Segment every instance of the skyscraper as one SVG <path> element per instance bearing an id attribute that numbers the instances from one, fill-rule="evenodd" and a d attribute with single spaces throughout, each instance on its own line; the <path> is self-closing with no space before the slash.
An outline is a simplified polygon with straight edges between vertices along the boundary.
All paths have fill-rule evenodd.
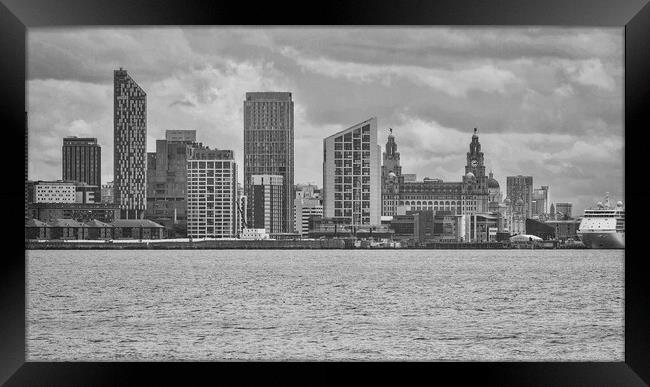
<path id="1" fill-rule="evenodd" d="M 281 221 L 281 232 L 293 232 L 293 195 L 294 173 L 294 105 L 291 92 L 248 92 L 244 104 L 244 194 L 249 197 L 248 214 L 248 220 L 252 219 L 251 214 L 251 181 L 252 175 L 277 175 L 282 176 L 283 188 L 283 215 Z"/>
<path id="2" fill-rule="evenodd" d="M 85 183 L 97 187 L 97 192 L 95 196 L 99 200 L 101 197 L 100 193 L 101 181 L 101 148 L 97 143 L 97 138 L 79 138 L 73 136 L 63 138 L 62 155 L 62 179 L 68 181 L 76 181 Z"/>
<path id="3" fill-rule="evenodd" d="M 146 169 L 147 165 L 146 144 L 146 92 L 127 74 L 127 70 L 120 69 L 114 71 L 114 203 L 119 205 L 121 219 L 135 219 L 143 217 L 146 206 Z"/>
<path id="4" fill-rule="evenodd" d="M 323 140 L 324 155 L 323 166 L 323 216 L 329 218 L 334 217 L 350 219 L 352 225 L 368 225 L 379 226 L 381 222 L 381 185 L 380 158 L 381 150 L 377 138 L 377 119 L 373 117 L 369 119 L 328 137 Z"/>
<path id="5" fill-rule="evenodd" d="M 237 209 L 237 170 L 232 150 L 223 150 L 202 148 L 194 149 L 191 159 L 187 159 L 187 236 L 194 238 L 234 238 L 238 235 L 237 224 L 238 220 Z"/>

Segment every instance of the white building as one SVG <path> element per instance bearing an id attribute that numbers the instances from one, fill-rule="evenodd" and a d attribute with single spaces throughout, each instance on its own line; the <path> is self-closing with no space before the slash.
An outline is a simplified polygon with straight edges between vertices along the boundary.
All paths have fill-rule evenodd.
<path id="1" fill-rule="evenodd" d="M 312 216 L 323 216 L 323 209 L 322 202 L 319 198 L 296 197 L 294 201 L 294 230 L 302 236 L 308 234 L 309 230 L 309 218 Z"/>
<path id="2" fill-rule="evenodd" d="M 40 181 L 29 183 L 33 185 L 33 203 L 94 203 L 100 200 L 94 196 L 98 193 L 98 187 L 79 182 L 62 180 L 58 181 Z"/>
<path id="3" fill-rule="evenodd" d="M 377 133 L 377 119 L 373 117 L 369 119 L 328 137 L 323 140 L 324 149 L 323 172 L 323 217 L 349 218 L 352 225 L 380 225 L 381 209 L 381 149 L 378 144 Z"/>
<path id="4" fill-rule="evenodd" d="M 76 203 L 76 188 L 74 182 L 59 182 L 51 181 L 49 182 L 39 182 L 34 184 L 34 203 Z"/>
<path id="5" fill-rule="evenodd" d="M 237 168 L 231 151 L 203 149 L 197 149 L 193 158 L 187 161 L 187 236 L 193 238 L 233 238 L 237 236 Z"/>
<path id="6" fill-rule="evenodd" d="M 241 239 L 252 240 L 261 240 L 270 239 L 270 237 L 266 230 L 263 228 L 259 229 L 251 228 L 244 228 L 242 231 L 241 235 Z"/>

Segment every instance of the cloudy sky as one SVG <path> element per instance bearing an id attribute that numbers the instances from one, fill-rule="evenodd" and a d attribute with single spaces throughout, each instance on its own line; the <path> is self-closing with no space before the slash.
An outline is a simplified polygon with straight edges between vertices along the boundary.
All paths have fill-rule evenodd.
<path id="1" fill-rule="evenodd" d="M 385 144 L 389 126 L 394 129 L 404 172 L 460 182 L 473 129 L 478 128 L 488 171 L 492 169 L 505 194 L 506 175 L 533 175 L 535 186 L 549 185 L 551 202 L 572 201 L 578 213 L 608 192 L 615 200 L 624 199 L 623 56 L 623 28 L 329 28 L 241 28 L 223 27 L 165 28 L 86 28 L 28 29 L 29 179 L 61 179 L 61 138 L 71 135 L 97 137 L 102 149 L 102 182 L 112 180 L 113 118 L 112 71 L 122 66 L 147 93 L 148 151 L 155 150 L 155 139 L 164 138 L 165 129 L 196 129 L 198 140 L 211 147 L 233 149 L 241 166 L 243 155 L 243 100 L 247 91 L 292 91 L 295 107 L 295 181 L 322 184 L 322 138 L 375 115 L 378 119 L 381 146 Z"/>

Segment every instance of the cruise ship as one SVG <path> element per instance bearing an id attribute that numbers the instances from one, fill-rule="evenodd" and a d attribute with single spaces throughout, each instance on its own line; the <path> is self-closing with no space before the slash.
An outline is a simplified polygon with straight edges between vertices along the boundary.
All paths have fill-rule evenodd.
<path id="1" fill-rule="evenodd" d="M 608 194 L 603 202 L 598 202 L 595 207 L 585 210 L 584 215 L 579 227 L 578 236 L 586 247 L 594 249 L 625 249 L 625 210 L 622 202 L 618 201 L 615 207 L 610 206 Z"/>

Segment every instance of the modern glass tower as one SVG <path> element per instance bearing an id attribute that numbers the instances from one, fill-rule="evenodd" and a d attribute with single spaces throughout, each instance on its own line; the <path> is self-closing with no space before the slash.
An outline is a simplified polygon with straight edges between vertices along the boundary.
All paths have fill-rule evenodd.
<path id="1" fill-rule="evenodd" d="M 294 107 L 291 92 L 248 92 L 244 104 L 244 194 L 250 198 L 251 194 L 251 175 L 277 175 L 282 176 L 283 190 L 283 201 L 281 231 L 286 232 L 293 232 L 294 225 L 293 216 L 294 155 Z M 251 206 L 248 205 L 248 219 L 251 219 Z"/>
<path id="2" fill-rule="evenodd" d="M 114 70 L 114 203 L 119 205 L 121 219 L 142 219 L 146 207 L 146 170 L 147 164 L 146 141 L 146 92 L 127 74 L 127 70 Z"/>

